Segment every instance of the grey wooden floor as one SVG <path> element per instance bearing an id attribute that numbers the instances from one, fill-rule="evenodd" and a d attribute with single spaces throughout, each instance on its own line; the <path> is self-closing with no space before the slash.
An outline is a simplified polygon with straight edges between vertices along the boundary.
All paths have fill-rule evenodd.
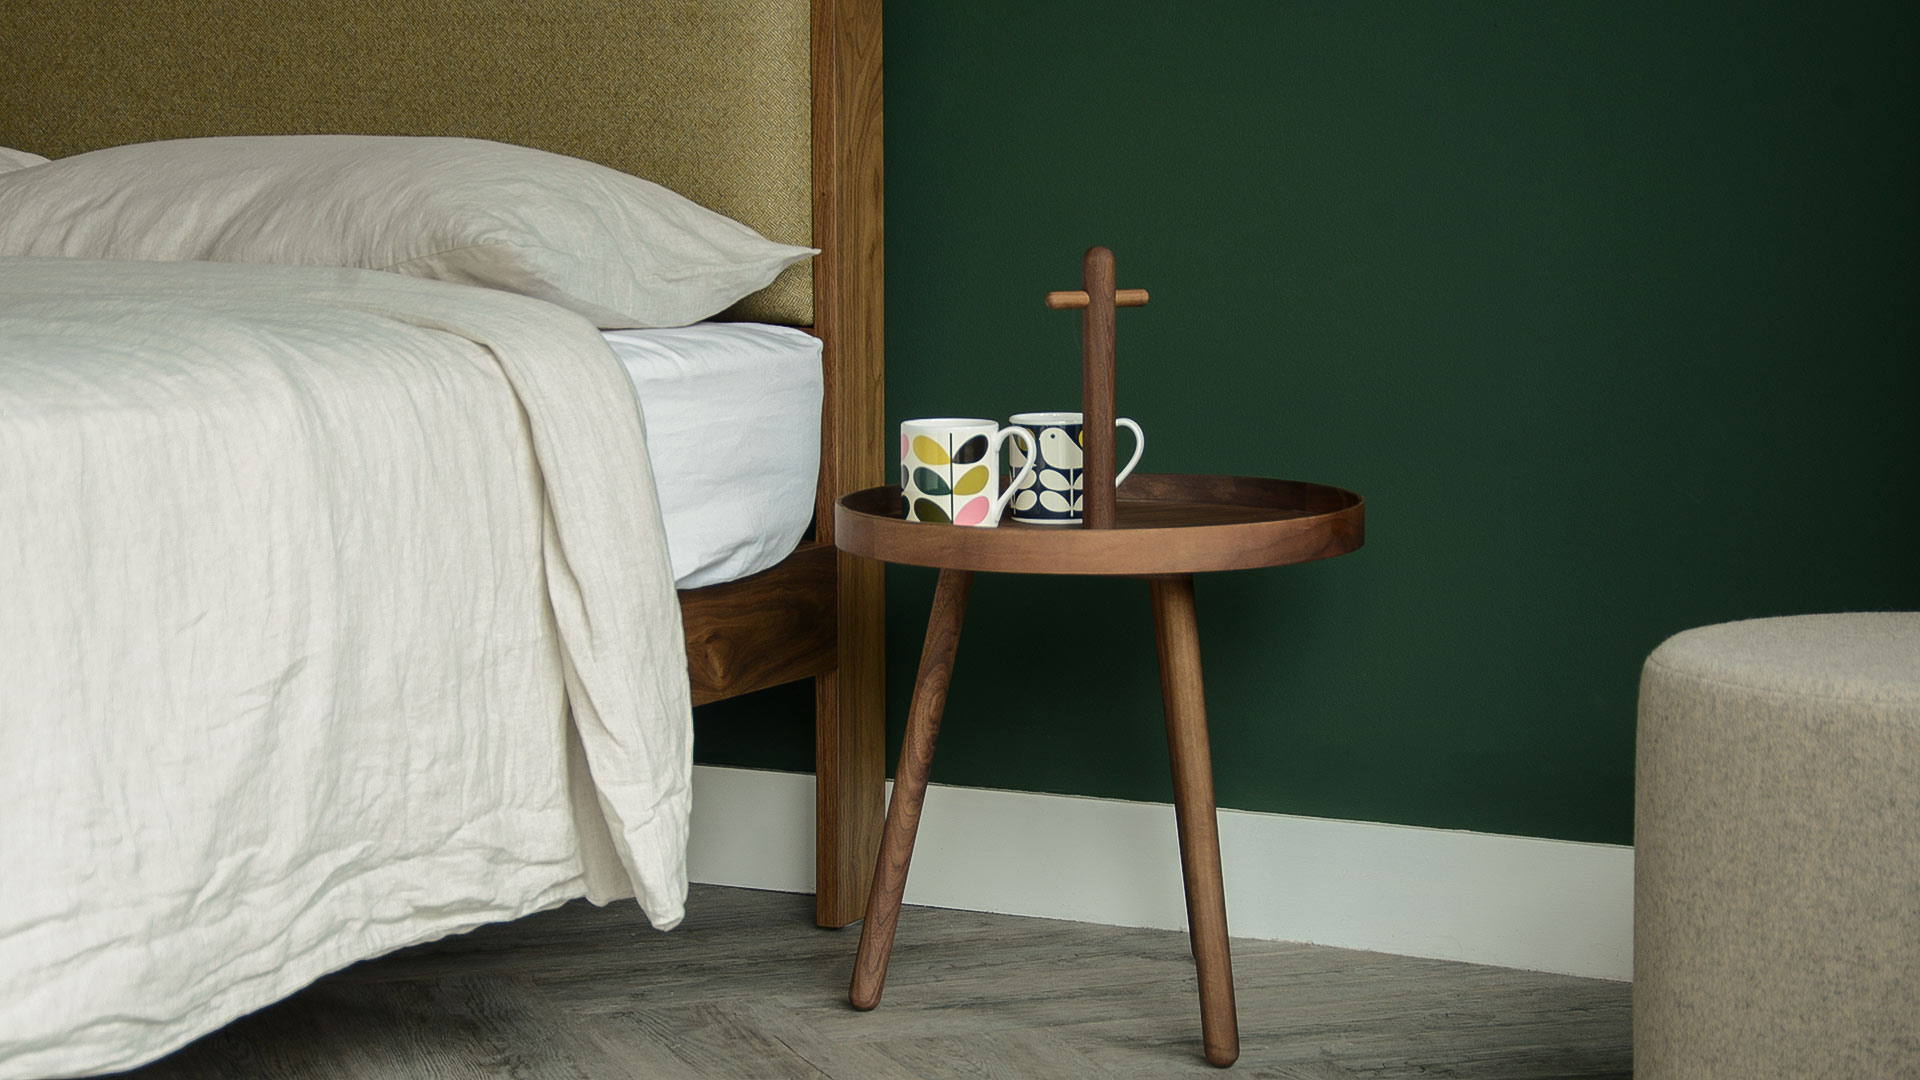
<path id="1" fill-rule="evenodd" d="M 631 901 L 597 910 L 584 902 L 356 965 L 127 1077 L 292 1080 L 387 1078 L 558 1080 L 677 1080 L 681 1078 L 1154 1078 L 1219 1074 L 1200 1058 L 1195 976 L 1185 934 L 923 908 L 904 911 L 884 1001 L 874 1013 L 854 1013 L 844 1001 L 859 929 L 826 932 L 811 925 L 811 897 L 695 885 L 684 926 L 667 935 L 651 931 Z M 1629 985 L 1286 943 L 1235 941 L 1234 960 L 1243 1051 L 1233 1073 L 1245 1078 L 1452 1077 L 1544 1078 L 1631 1076 Z"/>

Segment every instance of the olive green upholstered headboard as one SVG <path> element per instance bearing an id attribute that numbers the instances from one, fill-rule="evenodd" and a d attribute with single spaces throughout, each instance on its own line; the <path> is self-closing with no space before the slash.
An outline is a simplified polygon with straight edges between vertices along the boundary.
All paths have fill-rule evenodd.
<path id="1" fill-rule="evenodd" d="M 808 244 L 814 240 L 810 0 L 8 0 L 0 15 L 0 144 L 55 157 L 131 142 L 210 135 L 309 133 L 444 135 L 490 138 L 585 158 L 657 181 L 784 243 Z M 734 309 L 732 316 L 808 327 L 814 323 L 812 267 L 804 262 Z"/>

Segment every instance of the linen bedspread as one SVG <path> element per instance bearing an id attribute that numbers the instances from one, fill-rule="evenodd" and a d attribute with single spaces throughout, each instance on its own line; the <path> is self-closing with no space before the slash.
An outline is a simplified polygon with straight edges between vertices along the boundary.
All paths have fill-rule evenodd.
<path id="1" fill-rule="evenodd" d="M 366 271 L 239 265 L 0 258 L 0 1077 L 79 1075 L 145 1062 L 354 960 L 588 894 L 601 902 L 632 888 L 655 926 L 670 928 L 683 913 L 691 738 L 684 647 L 637 402 L 602 338 L 583 318 L 526 297 Z M 610 882 L 588 856 L 610 837 L 630 880 Z"/>

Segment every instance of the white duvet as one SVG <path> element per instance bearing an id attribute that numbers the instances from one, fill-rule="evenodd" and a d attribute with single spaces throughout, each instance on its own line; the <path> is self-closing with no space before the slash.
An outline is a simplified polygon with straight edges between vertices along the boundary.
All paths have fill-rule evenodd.
<path id="1" fill-rule="evenodd" d="M 631 890 L 662 929 L 682 917 L 691 742 L 683 641 L 638 408 L 626 377 L 586 320 L 533 299 L 370 272 L 236 265 L 0 259 L 0 1078 L 82 1075 L 144 1062 L 353 960 L 587 894 L 600 901 Z M 608 839 L 626 873 L 607 873 Z"/>

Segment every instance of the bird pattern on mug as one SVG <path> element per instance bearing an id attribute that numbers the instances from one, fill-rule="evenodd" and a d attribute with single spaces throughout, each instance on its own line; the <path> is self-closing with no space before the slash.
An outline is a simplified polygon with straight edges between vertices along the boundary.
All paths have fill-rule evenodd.
<path id="1" fill-rule="evenodd" d="M 993 504 L 988 466 L 982 463 L 991 443 L 987 435 L 975 435 L 954 446 L 952 436 L 940 441 L 925 435 L 902 435 L 901 469 L 903 516 L 910 520 L 974 526 L 985 519 Z"/>
<path id="2" fill-rule="evenodd" d="M 1078 518 L 1084 510 L 1084 434 L 1081 425 L 1047 426 L 1038 433 L 1038 458 L 1034 480 L 1015 496 L 1012 505 L 1016 513 L 1036 517 L 1048 515 L 1067 520 Z M 1026 456 L 1022 446 L 1017 441 L 1011 445 L 1012 463 L 1016 470 L 1025 464 Z"/>

